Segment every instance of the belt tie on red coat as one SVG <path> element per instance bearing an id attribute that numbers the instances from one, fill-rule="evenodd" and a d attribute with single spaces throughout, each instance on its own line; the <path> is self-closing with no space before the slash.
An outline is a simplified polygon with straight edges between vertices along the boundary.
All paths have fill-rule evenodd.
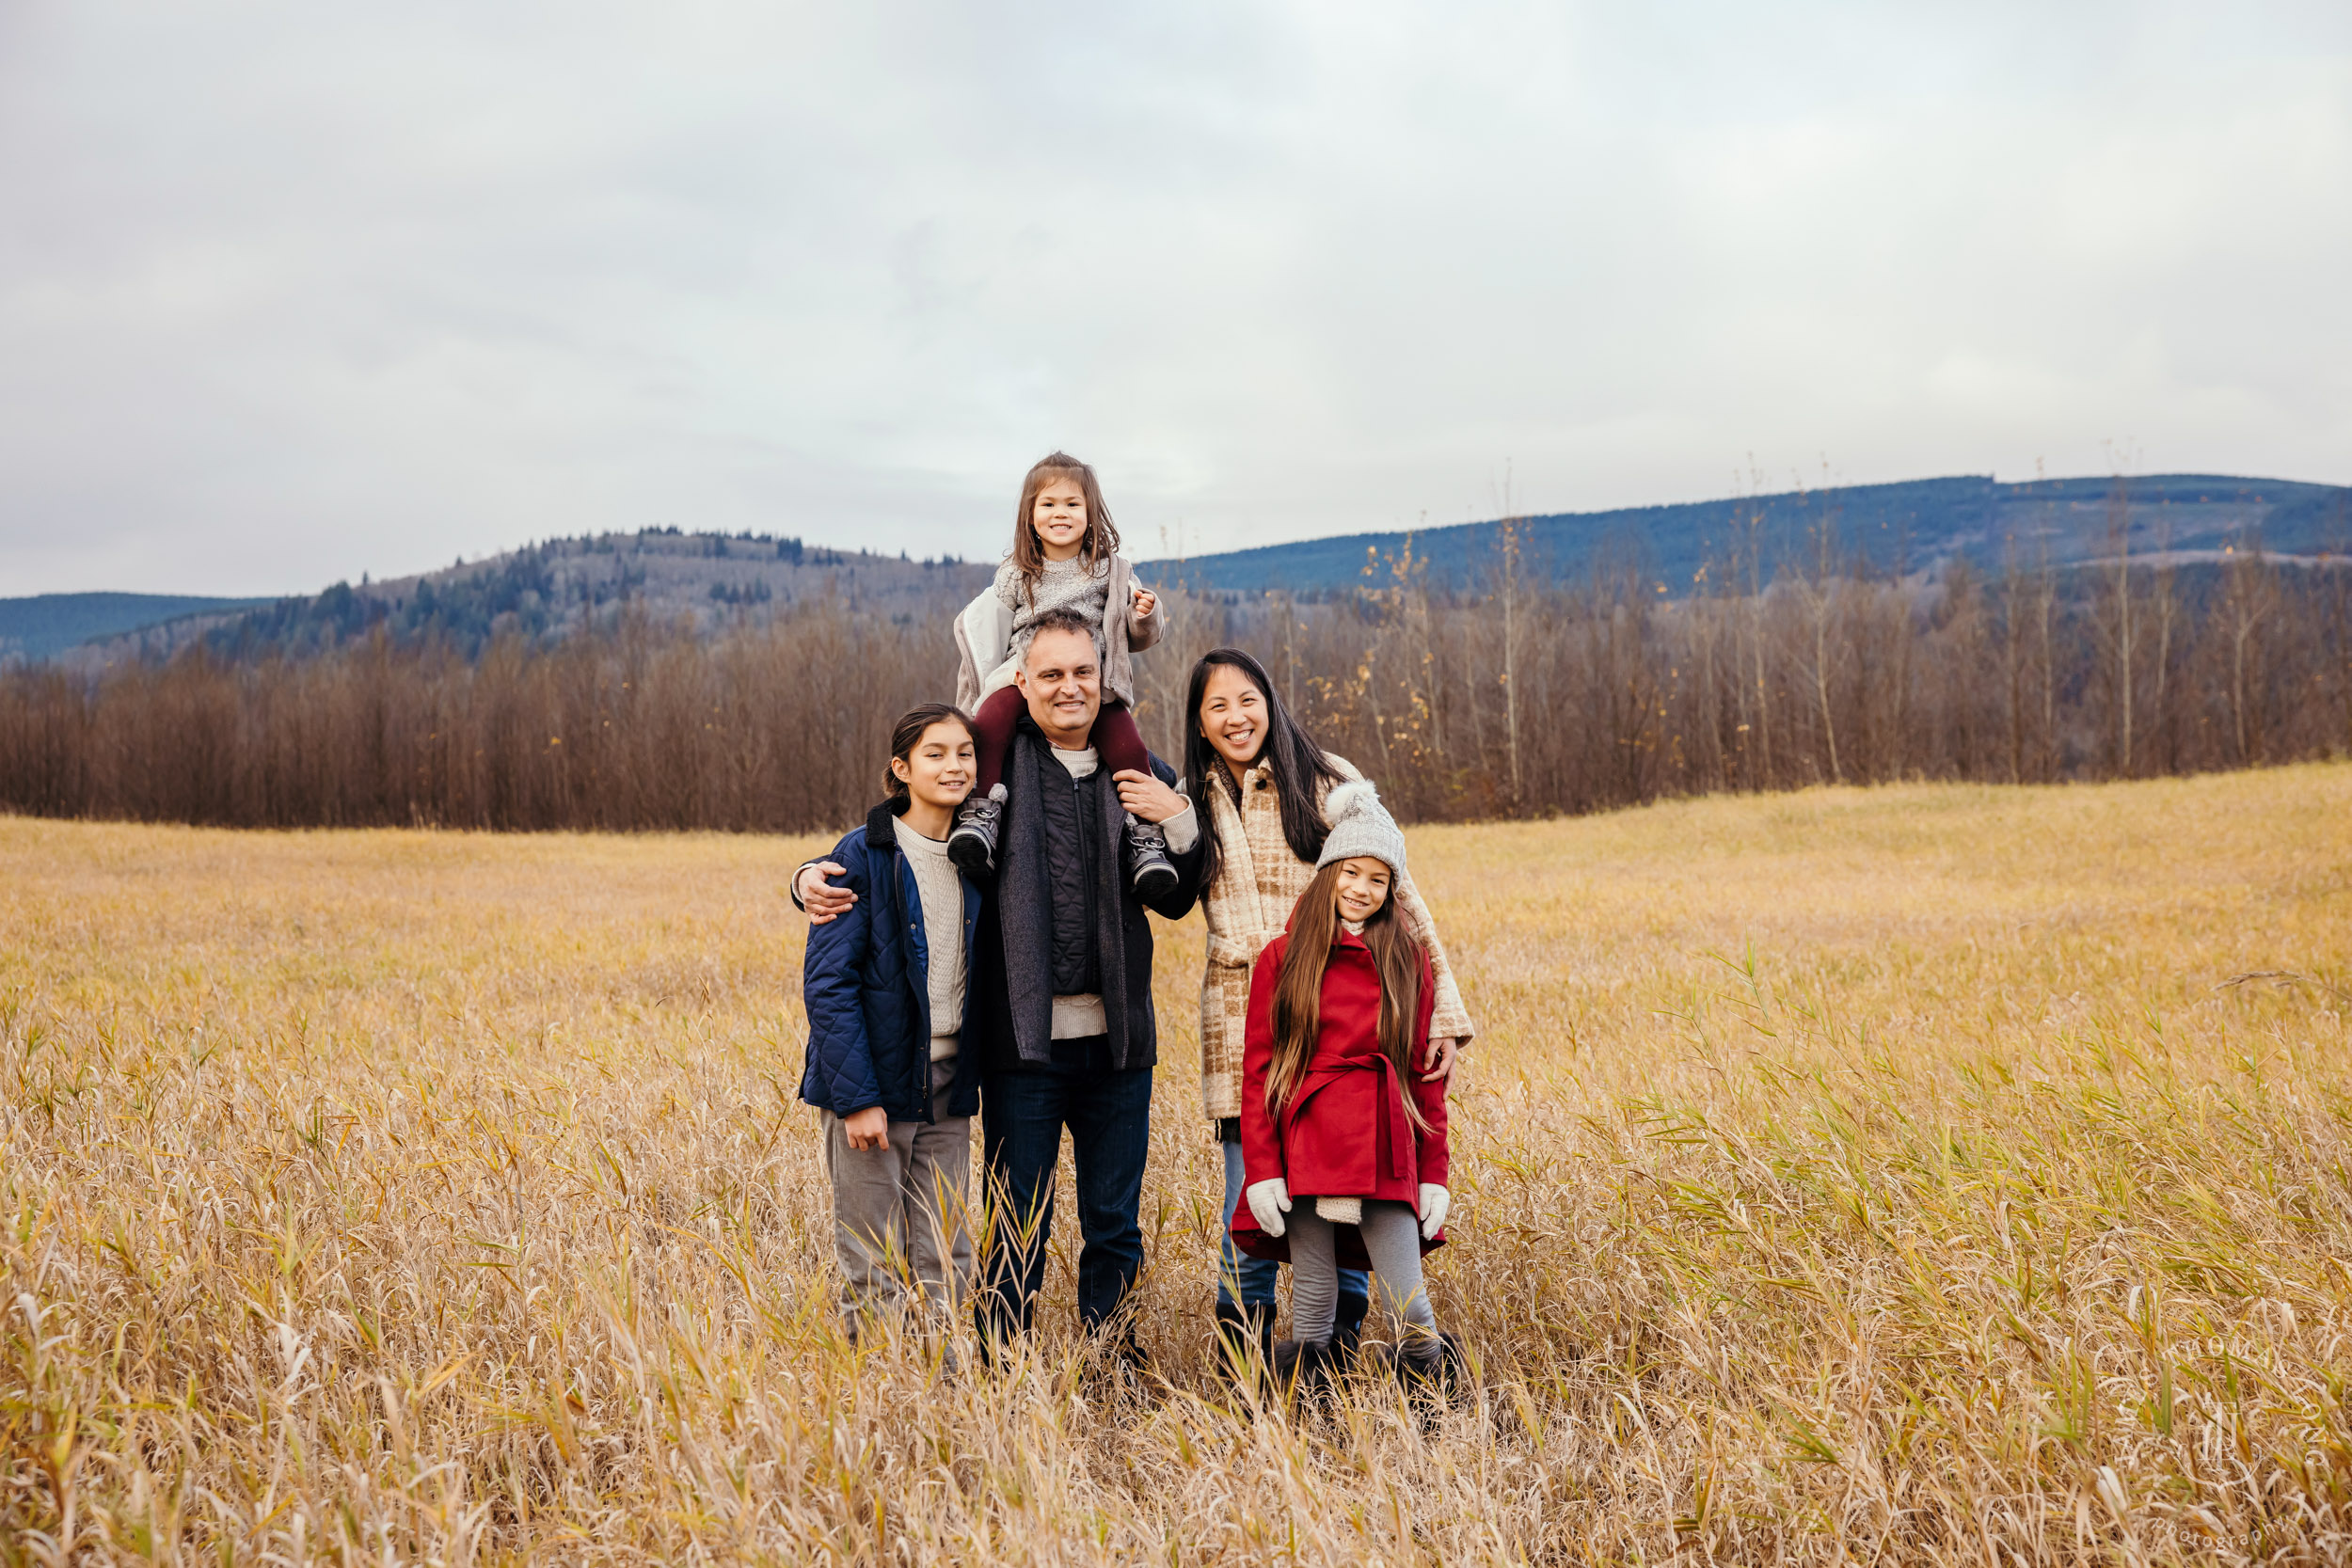
<path id="1" fill-rule="evenodd" d="M 1417 1141 L 1406 1106 L 1404 1083 L 1385 1053 L 1375 1052 L 1368 1058 L 1347 1058 L 1327 1068 L 1303 1088 L 1295 1102 L 1302 1109 L 1314 1093 L 1348 1071 L 1376 1070 L 1383 1080 L 1380 1110 L 1381 1127 L 1391 1132 L 1391 1177 L 1406 1180 L 1413 1175 L 1412 1160 Z M 1285 1124 L 1298 1113 L 1293 1111 L 1285 1119 Z"/>
<path id="2" fill-rule="evenodd" d="M 1391 1177 L 1407 1180 L 1412 1174 L 1410 1160 L 1415 1139 L 1405 1100 L 1406 1088 L 1386 1053 L 1379 1053 L 1374 1057 L 1383 1080 L 1382 1118 L 1395 1117 L 1394 1133 L 1390 1139 L 1391 1153 Z"/>
<path id="3" fill-rule="evenodd" d="M 1397 1076 L 1397 1067 L 1384 1051 L 1375 1051 L 1369 1063 L 1347 1063 L 1343 1072 L 1362 1072 L 1366 1069 L 1379 1069 L 1382 1089 L 1381 1113 L 1385 1117 L 1393 1106 L 1397 1115 L 1397 1133 L 1388 1148 L 1388 1173 L 1403 1181 L 1411 1177 L 1415 1145 L 1419 1142 L 1414 1134 L 1414 1117 L 1405 1109 L 1405 1080 Z M 1334 1072 L 1325 1082 L 1340 1076 Z M 1378 1129 L 1374 1129 L 1374 1138 L 1378 1138 Z"/>

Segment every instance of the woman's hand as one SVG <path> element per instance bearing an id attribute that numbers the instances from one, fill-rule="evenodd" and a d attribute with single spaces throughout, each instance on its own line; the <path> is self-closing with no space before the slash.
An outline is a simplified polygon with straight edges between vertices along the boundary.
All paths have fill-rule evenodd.
<path id="1" fill-rule="evenodd" d="M 1423 1182 L 1419 1188 L 1420 1197 L 1421 1233 L 1424 1240 L 1433 1240 L 1443 1226 L 1450 1207 L 1450 1194 L 1447 1187 Z"/>
<path id="2" fill-rule="evenodd" d="M 846 875 L 846 868 L 831 860 L 805 865 L 796 876 L 795 886 L 812 926 L 827 924 L 844 913 L 857 902 L 857 895 L 850 888 L 831 886 L 825 879 Z"/>
<path id="3" fill-rule="evenodd" d="M 1279 1237 L 1284 1233 L 1286 1223 L 1282 1216 L 1293 1207 L 1285 1178 L 1276 1178 L 1251 1184 L 1245 1193 L 1246 1200 L 1262 1231 L 1269 1236 Z"/>
<path id="4" fill-rule="evenodd" d="M 850 1148 L 861 1151 L 879 1150 L 886 1147 L 888 1119 L 884 1108 L 877 1105 L 858 1111 L 842 1119 L 842 1126 Z"/>
<path id="5" fill-rule="evenodd" d="M 1136 619 L 1148 619 L 1154 613 L 1157 604 L 1156 594 L 1152 591 L 1138 586 L 1134 593 L 1132 601 Z"/>
<path id="6" fill-rule="evenodd" d="M 1123 809 L 1142 820 L 1154 823 L 1164 822 L 1181 814 L 1190 803 L 1183 795 L 1152 774 L 1133 769 L 1122 769 L 1113 775 Z"/>
<path id="7" fill-rule="evenodd" d="M 1422 1073 L 1422 1082 L 1435 1082 L 1449 1078 L 1454 1069 L 1459 1043 L 1457 1038 L 1450 1037 L 1433 1037 L 1429 1042 L 1423 1064 L 1427 1070 Z"/>

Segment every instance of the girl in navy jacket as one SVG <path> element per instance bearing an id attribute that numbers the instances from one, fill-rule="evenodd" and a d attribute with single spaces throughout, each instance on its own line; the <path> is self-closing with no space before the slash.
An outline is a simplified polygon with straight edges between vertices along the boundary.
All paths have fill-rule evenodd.
<path id="1" fill-rule="evenodd" d="M 963 1001 L 979 893 L 946 856 L 946 841 L 974 776 L 974 736 L 962 713 L 947 705 L 928 705 L 904 715 L 894 728 L 887 781 L 893 793 L 838 844 L 831 858 L 848 869 L 842 882 L 858 895 L 845 914 L 809 932 L 803 990 L 810 1030 L 801 1096 L 822 1112 L 826 1167 L 834 1194 L 843 1304 L 853 1336 L 871 1316 L 913 1307 L 944 1322 L 968 1288 L 973 1264 L 964 1189 L 970 1162 L 970 1119 L 977 1105 L 978 1053 L 961 1050 Z"/>

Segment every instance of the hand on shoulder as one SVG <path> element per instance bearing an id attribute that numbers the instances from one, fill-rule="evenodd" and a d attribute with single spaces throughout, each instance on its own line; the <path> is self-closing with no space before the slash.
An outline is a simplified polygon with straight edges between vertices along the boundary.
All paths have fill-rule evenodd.
<path id="1" fill-rule="evenodd" d="M 837 918 L 857 903 L 857 895 L 849 887 L 833 885 L 827 879 L 847 876 L 846 868 L 834 861 L 827 860 L 807 863 L 796 874 L 794 886 L 812 926 L 822 926 Z"/>

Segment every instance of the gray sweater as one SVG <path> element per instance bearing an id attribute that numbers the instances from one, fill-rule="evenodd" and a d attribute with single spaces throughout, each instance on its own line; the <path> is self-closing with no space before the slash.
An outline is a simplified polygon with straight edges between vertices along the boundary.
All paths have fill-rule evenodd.
<path id="1" fill-rule="evenodd" d="M 954 636 L 959 656 L 956 705 L 971 714 L 994 690 L 1011 685 L 1021 658 L 1014 649 L 1014 610 L 993 583 L 980 592 L 956 618 Z M 1156 642 L 1164 628 L 1167 608 L 1160 604 L 1148 618 L 1136 615 L 1132 602 L 1136 586 L 1125 557 L 1113 556 L 1103 590 L 1104 690 L 1132 707 L 1136 703 L 1131 656 Z M 1073 584 L 1091 594 L 1093 587 L 1073 572 Z"/>
<path id="2" fill-rule="evenodd" d="M 999 565 L 993 583 L 994 593 L 1011 617 L 1010 651 L 1017 657 L 1025 653 L 1029 628 L 1037 617 L 1052 610 L 1066 609 L 1079 614 L 1098 635 L 1104 627 L 1112 562 L 1107 559 L 1097 562 L 1090 573 L 1080 559 L 1060 562 L 1045 561 L 1035 582 L 1025 581 L 1018 566 L 1009 559 Z"/>

